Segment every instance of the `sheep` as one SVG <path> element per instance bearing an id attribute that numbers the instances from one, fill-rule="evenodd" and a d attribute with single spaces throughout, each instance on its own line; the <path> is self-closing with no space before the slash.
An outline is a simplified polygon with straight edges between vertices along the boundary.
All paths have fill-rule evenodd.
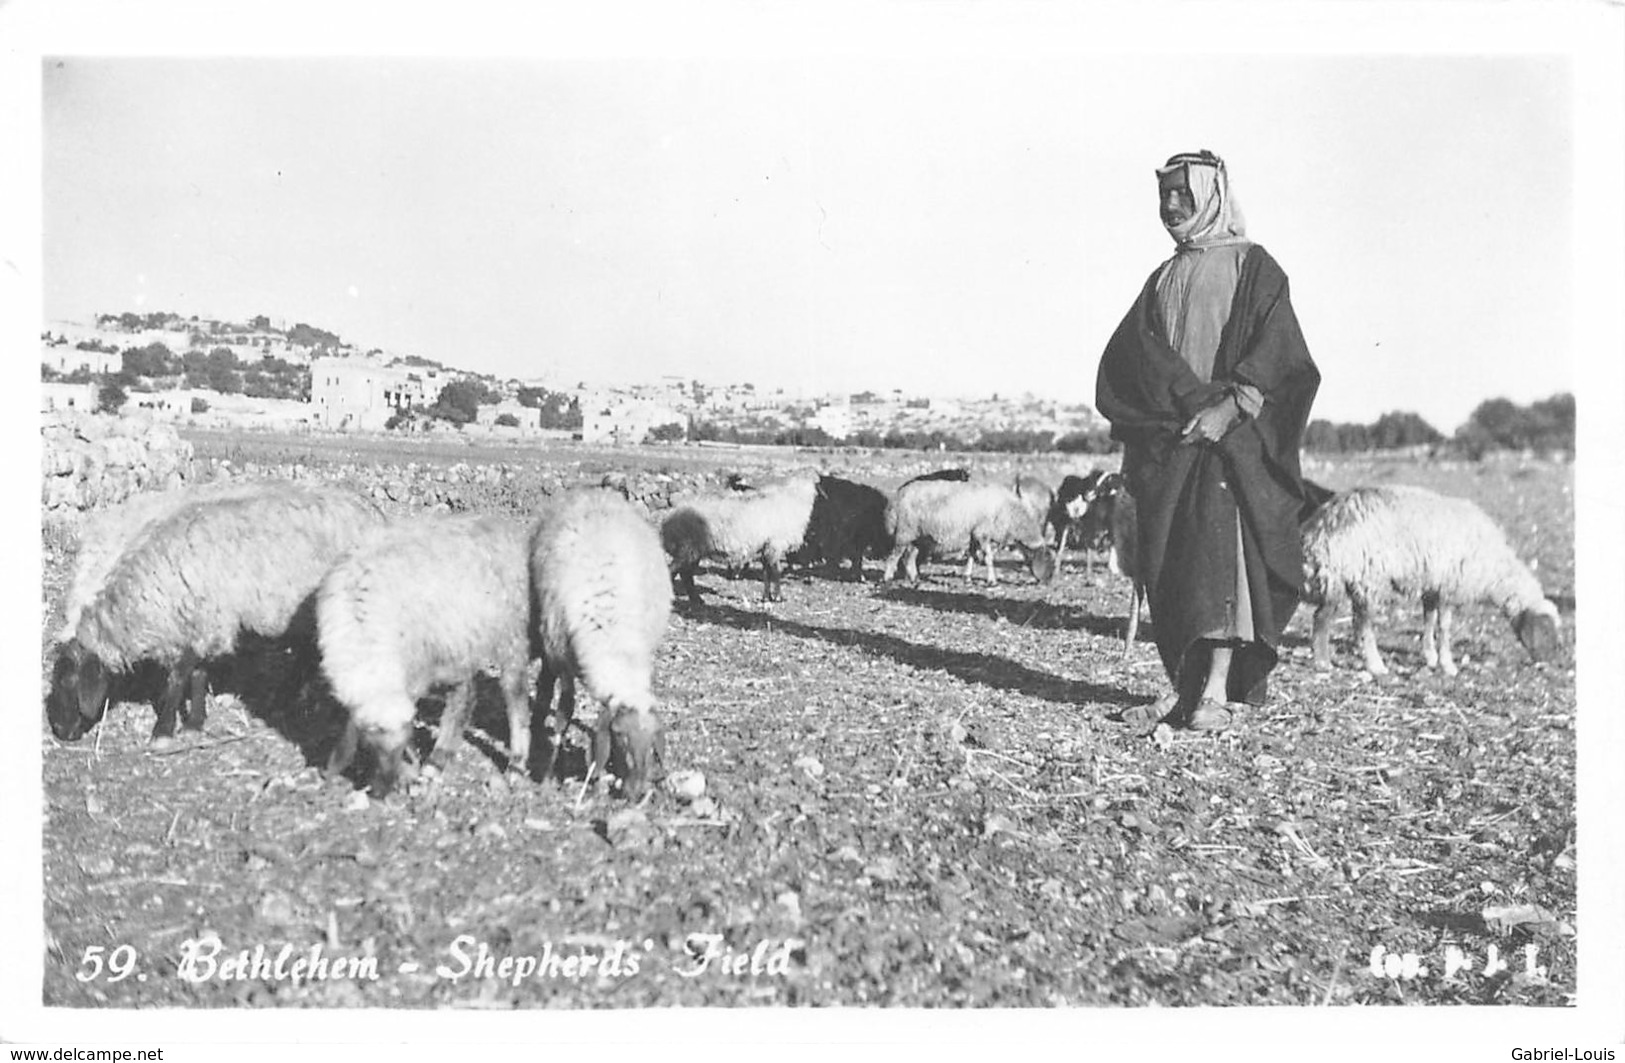
<path id="1" fill-rule="evenodd" d="M 202 663 L 234 650 L 243 631 L 270 638 L 290 637 L 302 659 L 308 639 L 306 601 L 330 565 L 384 516 L 372 503 L 349 491 L 264 482 L 188 491 L 149 498 L 95 523 L 88 533 L 89 548 L 75 576 L 48 703 L 51 726 L 58 739 L 76 741 L 102 717 L 119 681 L 147 664 L 167 671 L 166 688 L 158 698 L 154 740 L 173 736 L 178 711 L 190 688 L 187 728 L 201 729 L 207 707 Z"/>
<path id="2" fill-rule="evenodd" d="M 1110 550 L 1112 543 L 1111 530 L 1115 496 L 1123 489 L 1123 480 L 1120 474 L 1095 469 L 1084 477 L 1069 475 L 1064 478 L 1049 509 L 1048 520 L 1054 539 L 1058 558 L 1063 557 L 1069 541 L 1080 543 L 1085 551 L 1085 573 L 1093 574 L 1095 551 Z"/>
<path id="3" fill-rule="evenodd" d="M 1315 667 L 1331 667 L 1330 634 L 1332 619 L 1345 596 L 1353 603 L 1356 640 L 1367 672 L 1379 676 L 1388 674 L 1375 640 L 1371 614 L 1373 601 L 1391 587 L 1405 595 L 1421 595 L 1424 613 L 1422 640 L 1425 664 L 1453 677 L 1459 671 L 1451 651 L 1453 608 L 1483 600 L 1497 605 L 1512 621 L 1516 636 L 1536 661 L 1548 657 L 1558 644 L 1557 607 L 1546 598 L 1535 576 L 1516 556 L 1499 527 L 1473 502 L 1410 486 L 1358 487 L 1335 496 L 1310 517 L 1303 529 L 1306 599 L 1315 605 L 1312 642 Z"/>
<path id="4" fill-rule="evenodd" d="M 699 562 L 711 557 L 738 566 L 759 560 L 763 569 L 764 601 L 782 600 L 782 564 L 787 554 L 803 542 L 817 494 L 813 478 L 800 476 L 760 486 L 759 490 L 695 498 L 673 508 L 661 523 L 661 542 L 670 559 L 670 572 L 679 580 L 690 602 L 698 605 L 700 598 L 693 581 Z"/>
<path id="5" fill-rule="evenodd" d="M 1018 474 L 1013 485 L 1016 494 L 1031 509 L 1048 537 L 1047 527 L 1056 495 L 1056 489 L 1043 480 L 1030 474 Z"/>
<path id="6" fill-rule="evenodd" d="M 533 643 L 529 565 L 529 525 L 499 514 L 437 514 L 414 517 L 379 530 L 334 566 L 317 588 L 316 612 L 322 669 L 333 695 L 347 711 L 346 727 L 326 766 L 330 777 L 347 771 L 363 738 L 376 757 L 371 789 L 376 797 L 388 796 L 399 779 L 403 754 L 411 738 L 417 702 L 438 685 L 451 685 L 429 766 L 444 771 L 461 742 L 463 726 L 473 702 L 475 675 L 484 672 L 497 679 L 509 718 L 509 770 L 522 770 L 528 756 L 531 707 L 527 691 Z"/>
<path id="7" fill-rule="evenodd" d="M 803 549 L 797 552 L 807 561 L 822 560 L 838 573 L 842 559 L 851 559 L 853 579 L 863 581 L 863 558 L 869 554 L 883 555 L 891 546 L 885 524 L 885 511 L 888 499 L 884 492 L 872 486 L 828 475 L 819 475 Z"/>
<path id="8" fill-rule="evenodd" d="M 654 762 L 664 762 L 664 731 L 651 687 L 654 654 L 668 627 L 672 601 L 671 583 L 660 539 L 649 524 L 626 502 L 601 492 L 571 492 L 538 519 L 530 539 L 530 567 L 542 663 L 537 699 L 545 712 L 557 681 L 559 697 L 548 769 L 574 713 L 577 680 L 602 708 L 594 729 L 593 754 L 595 767 L 601 772 L 615 753 L 623 767 L 622 791 L 633 800 L 642 796 Z"/>
<path id="9" fill-rule="evenodd" d="M 1013 543 L 1022 553 L 1037 581 L 1047 583 L 1054 577 L 1054 557 L 1031 510 L 1009 487 L 995 483 L 922 481 L 902 485 L 886 510 L 887 529 L 894 541 L 883 570 L 883 579 L 894 580 L 901 562 L 906 562 L 910 580 L 918 580 L 917 556 L 926 544 L 946 552 L 981 551 L 985 558 L 990 586 L 997 581 L 992 558 L 996 547 Z M 974 558 L 967 558 L 966 579 L 971 579 Z"/>

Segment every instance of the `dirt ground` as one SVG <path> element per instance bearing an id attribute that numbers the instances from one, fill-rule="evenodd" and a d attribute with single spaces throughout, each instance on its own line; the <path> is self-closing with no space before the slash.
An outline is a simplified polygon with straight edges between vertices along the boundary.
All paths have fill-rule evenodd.
<path id="1" fill-rule="evenodd" d="M 573 737 L 562 782 L 507 779 L 501 771 L 502 714 L 484 698 L 472 734 L 439 787 L 377 801 L 320 772 L 338 721 L 318 704 L 279 704 L 267 695 L 284 661 L 274 648 L 216 671 L 206 732 L 154 749 L 150 707 L 124 703 L 80 743 L 58 743 L 40 717 L 44 767 L 45 1004 L 65 1006 L 635 1007 L 661 1005 L 981 1005 L 1568 1004 L 1576 993 L 1573 469 L 1559 464 L 1311 463 L 1310 475 L 1334 488 L 1372 482 L 1411 482 L 1476 499 L 1500 522 L 1563 611 L 1565 647 L 1554 661 L 1532 665 L 1503 617 L 1485 605 L 1460 617 L 1457 679 L 1421 669 L 1417 605 L 1393 602 L 1381 615 L 1381 644 L 1395 675 L 1376 682 L 1357 670 L 1344 619 L 1332 673 L 1309 668 L 1306 610 L 1294 617 L 1269 703 L 1226 734 L 1145 738 L 1113 717 L 1160 694 L 1165 681 L 1147 630 L 1125 657 L 1126 582 L 1073 556 L 1055 584 L 1041 588 L 1008 556 L 993 587 L 949 564 L 926 565 L 919 585 L 858 583 L 805 571 L 786 581 L 784 603 L 765 604 L 753 573 L 702 572 L 703 605 L 678 606 L 655 673 L 669 731 L 667 768 L 704 775 L 698 798 L 662 789 L 639 807 L 583 781 L 582 738 Z M 70 534 L 46 534 L 42 686 L 75 544 Z M 313 443 L 198 439 L 199 452 L 321 466 L 340 459 Z M 784 459 L 892 487 L 904 472 L 890 455 L 790 452 Z M 508 459 L 579 471 L 581 456 L 538 453 Z M 640 448 L 585 464 L 672 462 Z M 740 461 L 741 455 L 682 452 L 684 461 Z"/>

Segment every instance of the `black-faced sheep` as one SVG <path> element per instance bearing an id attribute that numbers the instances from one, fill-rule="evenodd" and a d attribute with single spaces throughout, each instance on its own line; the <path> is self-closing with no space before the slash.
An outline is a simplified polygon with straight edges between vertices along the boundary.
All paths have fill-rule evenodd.
<path id="1" fill-rule="evenodd" d="M 1310 518 L 1303 528 L 1306 599 L 1317 605 L 1312 631 L 1315 666 L 1331 667 L 1330 632 L 1333 617 L 1345 597 L 1353 603 L 1355 634 L 1366 670 L 1376 675 L 1388 674 L 1372 630 L 1372 604 L 1390 590 L 1423 599 L 1423 656 L 1428 667 L 1440 667 L 1450 676 L 1458 671 L 1451 649 L 1453 608 L 1480 601 L 1491 602 L 1511 619 L 1518 639 L 1537 661 L 1549 655 L 1558 644 L 1557 611 L 1528 567 L 1519 560 L 1496 524 L 1475 503 L 1414 487 L 1359 487 L 1337 495 Z"/>
<path id="2" fill-rule="evenodd" d="M 377 531 L 331 569 L 317 591 L 316 610 L 323 669 L 332 692 L 347 711 L 346 727 L 327 764 L 331 776 L 350 767 L 360 739 L 375 753 L 372 793 L 382 798 L 395 787 L 413 728 L 418 702 L 436 686 L 449 685 L 440 730 L 428 763 L 443 771 L 457 749 L 473 701 L 475 676 L 483 672 L 497 679 L 507 710 L 510 733 L 510 768 L 522 767 L 528 755 L 531 710 L 528 687 L 532 640 L 528 526 L 507 516 L 458 514 L 416 516 Z"/>
<path id="3" fill-rule="evenodd" d="M 838 572 L 842 560 L 850 559 L 853 579 L 863 580 L 863 560 L 867 555 L 883 556 L 891 547 L 884 520 L 888 499 L 884 492 L 873 486 L 827 475 L 821 475 L 816 485 L 815 497 L 801 555 L 807 562 L 822 561 Z"/>
<path id="4" fill-rule="evenodd" d="M 701 600 L 693 580 L 700 561 L 713 558 L 738 567 L 757 561 L 762 565 L 765 601 L 782 600 L 782 565 L 787 554 L 803 543 L 816 495 L 815 481 L 811 476 L 798 476 L 761 486 L 758 490 L 694 498 L 672 508 L 661 524 L 661 542 L 670 559 L 670 572 L 678 578 L 691 603 Z"/>
<path id="5" fill-rule="evenodd" d="M 168 672 L 165 692 L 159 697 L 155 739 L 174 733 L 177 713 L 190 687 L 189 728 L 203 726 L 206 695 L 202 664 L 234 650 L 242 633 L 289 640 L 301 657 L 313 657 L 310 632 L 299 628 L 307 600 L 330 565 L 384 517 L 374 504 L 341 489 L 300 487 L 280 482 L 224 485 L 145 499 L 94 524 L 69 597 L 68 618 L 47 707 L 53 731 L 61 740 L 76 740 L 100 719 L 121 678 L 133 674 L 140 665 L 153 665 Z"/>
<path id="6" fill-rule="evenodd" d="M 554 754 L 573 716 L 577 683 L 602 707 L 594 728 L 593 755 L 596 768 L 602 772 L 614 756 L 622 766 L 623 791 L 632 800 L 641 796 L 656 762 L 664 761 L 664 735 L 651 685 L 654 655 L 668 628 L 672 599 L 671 582 L 663 550 L 654 529 L 626 502 L 602 492 L 570 492 L 540 516 L 531 538 L 531 570 L 543 664 L 538 692 L 539 705 L 548 706 L 557 681 L 559 696 L 552 749 Z"/>
<path id="7" fill-rule="evenodd" d="M 1032 573 L 1040 583 L 1048 583 L 1054 577 L 1054 556 L 1043 537 L 1038 519 L 1010 487 L 987 482 L 918 481 L 902 485 L 886 510 L 887 529 L 894 543 L 883 570 L 884 579 L 894 579 L 901 564 L 906 565 L 910 580 L 918 580 L 917 557 L 923 546 L 949 553 L 967 552 L 966 578 L 970 579 L 974 558 L 969 555 L 979 550 L 986 561 L 989 583 L 996 583 L 993 552 L 1000 547 L 1013 544 L 1023 555 Z"/>
<path id="8" fill-rule="evenodd" d="M 1063 478 L 1049 511 L 1048 522 L 1053 533 L 1058 559 L 1063 558 L 1069 542 L 1081 545 L 1085 555 L 1085 573 L 1093 573 L 1096 552 L 1110 551 L 1112 544 L 1112 518 L 1117 494 L 1123 489 L 1123 479 L 1119 474 L 1095 469 L 1084 477 L 1069 475 Z"/>

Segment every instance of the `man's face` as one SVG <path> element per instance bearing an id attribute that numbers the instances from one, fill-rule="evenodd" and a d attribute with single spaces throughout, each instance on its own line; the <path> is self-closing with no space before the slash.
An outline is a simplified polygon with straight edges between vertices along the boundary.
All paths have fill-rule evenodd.
<path id="1" fill-rule="evenodd" d="M 1183 170 L 1176 174 L 1170 175 L 1159 184 L 1160 212 L 1162 223 L 1168 228 L 1174 228 L 1189 220 L 1195 213 L 1194 199 L 1184 181 Z"/>

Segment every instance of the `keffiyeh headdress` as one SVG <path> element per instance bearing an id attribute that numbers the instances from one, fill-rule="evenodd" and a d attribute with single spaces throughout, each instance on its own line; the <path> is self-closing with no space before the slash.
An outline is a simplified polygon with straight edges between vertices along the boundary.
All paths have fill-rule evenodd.
<path id="1" fill-rule="evenodd" d="M 1229 188 L 1227 172 L 1223 160 L 1211 151 L 1176 154 L 1156 171 L 1160 189 L 1172 185 L 1190 190 L 1195 209 L 1191 217 L 1178 226 L 1169 226 L 1168 230 L 1180 247 L 1208 247 L 1245 241 L 1245 223 L 1238 203 Z"/>

